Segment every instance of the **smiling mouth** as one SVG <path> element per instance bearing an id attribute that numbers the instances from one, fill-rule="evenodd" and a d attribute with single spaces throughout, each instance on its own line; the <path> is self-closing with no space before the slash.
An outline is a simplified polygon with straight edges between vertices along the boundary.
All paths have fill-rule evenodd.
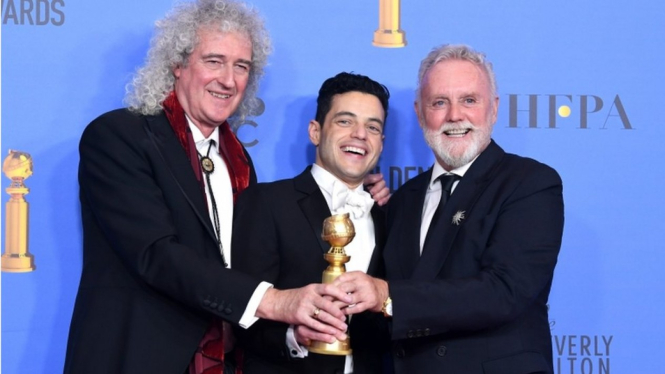
<path id="1" fill-rule="evenodd" d="M 444 131 L 443 133 L 450 137 L 462 137 L 471 131 L 471 129 L 467 129 L 469 128 L 465 129 L 455 129 Z"/>
<path id="2" fill-rule="evenodd" d="M 364 156 L 366 154 L 366 150 L 359 148 L 350 146 L 346 146 L 341 148 L 343 152 L 356 154 Z"/>
<path id="3" fill-rule="evenodd" d="M 221 94 L 210 91 L 208 91 L 212 96 L 218 98 L 223 99 L 227 99 L 231 97 L 231 95 L 229 94 Z"/>

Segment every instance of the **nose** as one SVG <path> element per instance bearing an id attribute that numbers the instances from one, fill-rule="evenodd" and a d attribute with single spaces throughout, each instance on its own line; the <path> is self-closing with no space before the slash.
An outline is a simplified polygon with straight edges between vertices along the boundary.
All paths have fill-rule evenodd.
<path id="1" fill-rule="evenodd" d="M 217 77 L 217 82 L 225 88 L 231 88 L 235 87 L 235 78 L 233 68 L 229 63 L 219 69 L 219 73 Z"/>
<path id="2" fill-rule="evenodd" d="M 447 115 L 447 122 L 459 122 L 463 120 L 462 110 L 459 103 L 452 102 L 449 106 L 449 109 Z"/>
<path id="3" fill-rule="evenodd" d="M 357 123 L 354 127 L 352 134 L 352 136 L 358 139 L 364 140 L 367 136 L 367 130 L 364 125 L 364 124 L 361 123 Z"/>

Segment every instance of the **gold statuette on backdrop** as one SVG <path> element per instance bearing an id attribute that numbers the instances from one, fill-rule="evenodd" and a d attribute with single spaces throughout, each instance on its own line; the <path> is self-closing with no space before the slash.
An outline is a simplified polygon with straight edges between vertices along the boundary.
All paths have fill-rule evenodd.
<path id="1" fill-rule="evenodd" d="M 8 156 L 3 161 L 3 171 L 7 177 L 11 179 L 11 184 L 5 191 L 11 196 L 6 205 L 5 253 L 1 256 L 1 268 L 3 272 L 29 272 L 35 270 L 34 256 L 28 252 L 28 204 L 24 197 L 30 191 L 23 183 L 32 173 L 32 157 L 27 153 L 13 150 L 9 150 Z"/>
<path id="2" fill-rule="evenodd" d="M 379 0 L 379 26 L 374 34 L 373 45 L 378 47 L 393 48 L 398 48 L 406 46 L 407 43 L 404 31 L 400 29 L 400 0 Z"/>
<path id="3" fill-rule="evenodd" d="M 322 239 L 329 243 L 331 247 L 328 252 L 324 255 L 324 259 L 330 264 L 323 272 L 322 279 L 322 283 L 327 284 L 331 283 L 340 275 L 346 272 L 345 264 L 350 260 L 350 256 L 346 255 L 344 247 L 352 241 L 355 236 L 355 229 L 348 213 L 331 216 L 325 219 L 323 224 Z M 333 343 L 329 343 L 318 341 L 313 341 L 308 347 L 308 351 L 320 354 L 333 355 L 348 355 L 352 353 L 350 344 L 350 340 L 347 333 L 347 339 L 343 341 L 337 341 Z"/>

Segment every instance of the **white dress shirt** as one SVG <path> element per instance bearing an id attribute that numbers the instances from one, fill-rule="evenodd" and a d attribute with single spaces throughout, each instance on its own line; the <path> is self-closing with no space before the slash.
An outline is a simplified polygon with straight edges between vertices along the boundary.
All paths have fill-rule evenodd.
<path id="1" fill-rule="evenodd" d="M 224 161 L 218 150 L 219 132 L 218 127 L 206 138 L 187 116 L 187 119 L 198 153 L 203 156 L 207 155 L 209 145 L 211 140 L 215 141 L 208 156 L 214 162 L 214 170 L 210 176 L 210 180 L 217 206 L 217 210 L 219 214 L 220 232 L 222 248 L 220 250 L 229 267 L 231 266 L 231 243 L 234 203 L 231 182 L 226 163 Z M 268 289 L 272 287 L 272 284 L 265 282 L 261 282 L 255 290 L 247 305 L 239 322 L 239 325 L 244 328 L 248 328 L 259 319 L 255 315 L 261 301 Z M 212 203 L 207 180 L 204 175 L 204 181 L 207 199 L 207 204 L 211 222 L 214 222 Z M 225 328 L 225 332 L 232 330 L 229 328 Z M 230 288 L 235 285 L 229 285 Z"/>

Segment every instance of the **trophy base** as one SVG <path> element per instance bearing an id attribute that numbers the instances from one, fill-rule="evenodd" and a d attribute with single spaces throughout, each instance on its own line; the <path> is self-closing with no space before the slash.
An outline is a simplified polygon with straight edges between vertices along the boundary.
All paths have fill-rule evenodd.
<path id="1" fill-rule="evenodd" d="M 333 343 L 327 343 L 319 341 L 313 341 L 307 348 L 309 352 L 326 355 L 336 355 L 343 356 L 351 354 L 352 350 L 350 346 L 350 341 L 348 337 L 343 341 L 337 341 Z"/>
<path id="2" fill-rule="evenodd" d="M 36 267 L 34 263 L 34 256 L 30 254 L 3 254 L 1 260 L 1 270 L 4 272 L 12 272 L 17 273 L 34 271 Z"/>
<path id="3" fill-rule="evenodd" d="M 405 34 L 402 30 L 376 30 L 374 34 L 374 38 L 372 44 L 377 47 L 392 48 L 398 48 L 403 47 L 407 45 Z"/>

